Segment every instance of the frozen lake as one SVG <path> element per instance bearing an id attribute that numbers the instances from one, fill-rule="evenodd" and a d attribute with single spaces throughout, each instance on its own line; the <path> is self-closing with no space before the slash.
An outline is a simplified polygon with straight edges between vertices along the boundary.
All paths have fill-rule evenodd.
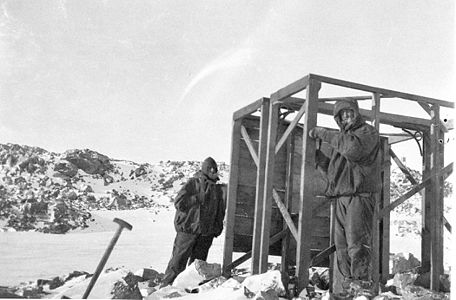
<path id="1" fill-rule="evenodd" d="M 130 223 L 133 227 L 132 231 L 125 230 L 122 234 L 110 256 L 105 268 L 123 266 L 132 271 L 146 267 L 150 267 L 163 273 L 171 255 L 175 233 L 173 225 L 174 209 L 164 209 L 157 214 L 151 211 L 142 209 L 129 211 L 98 211 L 92 213 L 96 219 L 95 224 L 90 229 L 63 235 L 55 235 L 32 232 L 0 232 L 0 285 L 13 285 L 26 281 L 40 279 L 48 279 L 56 276 L 65 275 L 75 270 L 93 273 L 99 262 L 118 225 L 111 220 L 116 216 Z M 420 241 L 418 237 L 412 238 L 398 237 L 391 234 L 391 253 L 411 252 L 420 260 Z M 222 263 L 223 243 L 223 235 L 214 241 L 209 253 L 208 262 Z M 249 265 L 249 261 L 242 265 Z M 235 254 L 235 258 L 239 255 Z"/>

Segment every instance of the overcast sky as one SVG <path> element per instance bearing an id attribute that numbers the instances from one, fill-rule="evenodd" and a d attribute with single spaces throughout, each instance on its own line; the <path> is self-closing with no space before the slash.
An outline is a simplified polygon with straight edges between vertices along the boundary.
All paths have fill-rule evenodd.
<path id="1" fill-rule="evenodd" d="M 312 73 L 451 101 L 455 99 L 455 8 L 453 0 L 311 1 L 199 1 L 110 1 L 82 0 L 40 1 L 0 0 L 0 143 L 15 143 L 41 147 L 51 151 L 61 152 L 74 148 L 89 148 L 116 158 L 144 162 L 172 159 L 202 160 L 209 155 L 220 161 L 229 161 L 232 115 L 234 111 L 262 97 L 268 97 L 277 90 L 306 75 Z M 408 107 L 401 107 L 400 114 L 409 111 Z"/>

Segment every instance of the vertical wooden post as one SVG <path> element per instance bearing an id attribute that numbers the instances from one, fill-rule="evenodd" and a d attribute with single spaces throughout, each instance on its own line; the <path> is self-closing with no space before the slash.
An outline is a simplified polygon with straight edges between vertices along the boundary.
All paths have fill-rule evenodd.
<path id="1" fill-rule="evenodd" d="M 380 111 L 380 94 L 378 93 L 373 93 L 372 98 L 371 108 L 372 112 L 372 118 L 371 123 L 379 132 L 379 127 L 380 123 L 378 117 L 378 115 Z"/>
<path id="2" fill-rule="evenodd" d="M 257 171 L 256 190 L 253 233 L 252 248 L 252 257 L 251 266 L 252 274 L 258 274 L 260 266 L 261 240 L 263 210 L 265 175 L 265 171 L 267 148 L 268 127 L 269 121 L 270 100 L 267 98 L 263 98 L 261 109 L 260 130 L 259 134 L 258 161 Z"/>
<path id="3" fill-rule="evenodd" d="M 294 144 L 295 137 L 293 131 L 289 136 L 287 140 L 286 149 L 287 153 L 286 180 L 286 186 L 285 197 L 284 201 L 289 213 L 291 212 L 293 188 L 293 177 L 294 155 L 294 149 L 295 143 Z M 288 230 L 284 238 L 282 239 L 281 264 L 282 282 L 287 289 L 289 281 L 289 276 L 290 246 L 290 231 Z M 284 219 L 283 225 L 283 229 L 288 229 L 288 226 Z"/>
<path id="4" fill-rule="evenodd" d="M 430 288 L 435 291 L 439 290 L 440 281 L 439 277 L 443 272 L 443 195 L 441 187 L 442 177 L 438 174 L 441 167 L 441 163 L 440 128 L 440 109 L 439 105 L 432 105 L 431 124 L 431 128 L 430 132 L 431 136 L 431 147 L 432 151 L 431 170 L 431 183 L 433 190 L 432 194 L 431 213 L 432 222 L 431 231 L 431 277 Z"/>
<path id="5" fill-rule="evenodd" d="M 234 227 L 236 204 L 237 197 L 239 165 L 241 134 L 241 127 L 242 119 L 233 120 L 231 152 L 230 171 L 230 176 L 227 196 L 226 221 L 225 235 L 223 259 L 223 264 L 224 268 L 232 262 L 232 258 L 234 238 Z"/>
<path id="6" fill-rule="evenodd" d="M 382 255 L 380 247 L 381 241 L 381 233 L 380 235 L 382 221 L 377 218 L 380 206 L 380 195 L 375 194 L 375 203 L 372 228 L 372 258 L 371 256 L 372 264 L 372 278 L 374 282 L 376 288 L 378 288 L 378 284 L 380 280 L 381 263 L 381 255 Z M 371 108 L 372 114 L 371 124 L 373 125 L 378 133 L 380 128 L 379 117 L 378 115 L 380 111 L 380 95 L 377 93 L 373 93 L 372 96 Z M 383 145 L 379 145 L 383 148 Z"/>
<path id="7" fill-rule="evenodd" d="M 334 199 L 331 199 L 330 202 L 330 246 L 334 245 L 335 231 L 335 203 Z M 331 254 L 330 253 L 329 273 L 329 277 L 330 283 L 329 290 L 332 294 L 333 290 L 333 287 L 335 279 L 335 272 L 334 268 L 336 268 L 336 254 L 335 252 Z"/>
<path id="8" fill-rule="evenodd" d="M 390 212 L 388 211 L 383 217 L 381 221 L 379 226 L 380 230 L 380 251 L 381 255 L 380 260 L 381 282 L 385 284 L 389 277 L 389 269 L 390 237 Z M 383 159 L 382 182 L 383 184 L 381 196 L 381 208 L 387 207 L 390 203 L 390 175 L 391 161 L 388 140 L 386 137 L 383 142 Z"/>
<path id="9" fill-rule="evenodd" d="M 311 225 L 312 212 L 311 208 L 312 198 L 316 196 L 315 187 L 312 180 L 313 174 L 312 172 L 315 167 L 315 156 L 316 146 L 315 141 L 309 137 L 309 131 L 316 126 L 317 122 L 318 100 L 318 92 L 322 84 L 314 79 L 310 78 L 307 88 L 306 100 L 304 104 L 306 108 L 304 116 L 303 139 L 302 159 L 301 170 L 300 201 L 299 213 L 298 234 L 296 257 L 296 271 L 298 284 L 297 288 L 298 292 L 307 287 L 308 283 L 308 275 L 310 263 L 310 244 L 312 223 Z"/>
<path id="10" fill-rule="evenodd" d="M 275 160 L 275 148 L 277 136 L 280 103 L 277 103 L 277 100 L 274 95 L 271 98 L 271 102 L 269 114 L 267 150 L 265 172 L 264 189 L 263 206 L 262 225 L 260 249 L 259 272 L 263 273 L 267 271 L 267 267 L 269 251 L 269 246 L 271 222 L 273 189 Z"/>
<path id="11" fill-rule="evenodd" d="M 426 185 L 423 193 L 422 194 L 422 219 L 421 242 L 421 266 L 424 273 L 430 271 L 431 260 L 430 256 L 431 250 L 431 238 L 430 240 L 431 232 L 431 225 L 432 221 L 431 217 L 431 209 L 433 189 L 432 184 Z M 427 131 L 423 133 L 423 161 L 422 178 L 426 178 L 430 177 L 431 173 L 431 158 L 432 160 L 431 152 L 432 154 L 430 133 L 431 132 Z"/>

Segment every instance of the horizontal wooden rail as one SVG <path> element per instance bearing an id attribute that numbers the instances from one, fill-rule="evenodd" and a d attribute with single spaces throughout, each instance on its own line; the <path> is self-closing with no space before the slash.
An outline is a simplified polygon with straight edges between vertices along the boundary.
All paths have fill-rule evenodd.
<path id="1" fill-rule="evenodd" d="M 284 98 L 288 98 L 288 97 L 305 89 L 306 89 L 309 84 L 309 75 L 306 76 L 294 82 L 279 90 L 271 95 L 271 103 L 272 103 L 283 100 Z"/>
<path id="2" fill-rule="evenodd" d="M 353 82 L 332 78 L 314 74 L 308 74 L 308 80 L 311 78 L 321 82 L 353 89 L 362 90 L 368 92 L 380 93 L 384 98 L 384 96 L 401 98 L 402 99 L 431 104 L 435 104 L 446 107 L 453 108 L 455 107 L 453 102 L 427 97 L 417 95 L 408 93 L 405 93 L 387 89 L 370 86 Z"/>
<path id="3" fill-rule="evenodd" d="M 400 115 L 388 113 L 380 112 L 378 114 L 379 121 L 381 124 L 385 124 L 401 128 L 424 131 L 428 130 L 431 124 L 430 120 L 419 118 Z M 335 105 L 330 103 L 320 102 L 318 105 L 318 112 L 327 115 L 333 115 L 334 107 Z M 297 111 L 301 109 L 301 104 L 294 102 L 289 102 L 281 104 L 283 106 Z M 372 118 L 373 113 L 371 110 L 361 109 L 359 111 L 362 116 L 369 120 Z"/>
<path id="4" fill-rule="evenodd" d="M 261 108 L 262 103 L 265 98 L 262 98 L 238 110 L 233 113 L 233 120 L 237 120 L 241 118 L 251 114 L 257 111 Z"/>

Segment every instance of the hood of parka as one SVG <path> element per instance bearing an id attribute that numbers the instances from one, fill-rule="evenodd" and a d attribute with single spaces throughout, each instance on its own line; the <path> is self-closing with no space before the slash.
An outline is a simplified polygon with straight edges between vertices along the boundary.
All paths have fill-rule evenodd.
<path id="1" fill-rule="evenodd" d="M 346 131 L 354 129 L 360 126 L 364 123 L 364 118 L 360 115 L 359 111 L 359 107 L 357 101 L 352 99 L 343 99 L 345 100 L 340 100 L 336 102 L 333 113 L 334 118 L 341 131 Z M 341 119 L 340 112 L 344 109 L 349 109 L 353 110 L 354 114 L 354 119 L 351 123 L 344 126 Z"/>

